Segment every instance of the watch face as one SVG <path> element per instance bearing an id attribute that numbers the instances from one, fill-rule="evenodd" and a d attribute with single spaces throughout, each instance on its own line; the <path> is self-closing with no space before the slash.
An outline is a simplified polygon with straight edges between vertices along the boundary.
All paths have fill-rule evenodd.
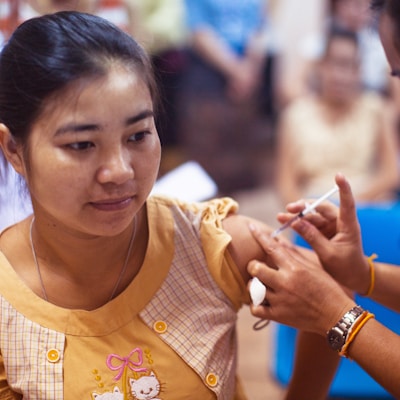
<path id="1" fill-rule="evenodd" d="M 334 328 L 329 331 L 328 338 L 329 345 L 335 350 L 339 351 L 343 347 L 345 340 L 343 333 Z"/>

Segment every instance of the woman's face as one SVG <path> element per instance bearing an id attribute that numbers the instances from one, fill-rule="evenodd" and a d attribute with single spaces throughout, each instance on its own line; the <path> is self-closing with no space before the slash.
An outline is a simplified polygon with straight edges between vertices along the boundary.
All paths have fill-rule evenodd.
<path id="1" fill-rule="evenodd" d="M 150 192 L 157 177 L 160 160 L 160 144 L 154 121 L 152 100 L 147 86 L 138 75 L 120 65 L 114 64 L 106 76 L 95 79 L 75 82 L 65 91 L 46 103 L 43 111 L 34 125 L 29 138 L 29 168 L 24 168 L 36 216 L 42 215 L 52 224 L 62 224 L 67 228 L 84 234 L 112 236 L 127 228 L 133 217 L 143 205 Z"/>
<path id="2" fill-rule="evenodd" d="M 355 95 L 359 94 L 360 82 L 360 65 L 359 56 L 356 44 L 351 40 L 339 37 L 331 40 L 329 47 L 325 56 L 320 63 L 319 72 L 320 76 L 321 92 L 324 98 L 333 103 L 346 103 L 353 100 Z"/>
<path id="3" fill-rule="evenodd" d="M 368 25 L 371 16 L 369 6 L 369 0 L 337 0 L 334 13 L 339 20 L 340 23 L 346 28 L 352 30 L 356 32 L 364 28 Z"/>

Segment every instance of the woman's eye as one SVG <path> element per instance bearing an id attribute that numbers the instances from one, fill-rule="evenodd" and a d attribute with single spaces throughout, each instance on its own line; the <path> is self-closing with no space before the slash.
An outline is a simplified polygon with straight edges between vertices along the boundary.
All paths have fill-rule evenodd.
<path id="1" fill-rule="evenodd" d="M 149 132 L 144 131 L 133 134 L 129 137 L 129 141 L 133 142 L 137 142 L 142 141 Z"/>
<path id="2" fill-rule="evenodd" d="M 74 150 L 86 150 L 94 146 L 95 145 L 91 142 L 87 141 L 83 141 L 81 142 L 77 142 L 69 144 L 66 146 Z"/>

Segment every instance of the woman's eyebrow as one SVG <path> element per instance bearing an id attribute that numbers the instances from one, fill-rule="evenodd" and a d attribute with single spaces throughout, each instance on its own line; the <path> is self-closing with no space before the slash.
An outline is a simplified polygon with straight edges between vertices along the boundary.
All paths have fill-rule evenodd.
<path id="1" fill-rule="evenodd" d="M 154 111 L 149 109 L 150 110 L 145 110 L 132 117 L 128 118 L 125 123 L 128 126 L 136 123 L 140 121 L 141 120 L 152 117 L 154 117 Z"/>
<path id="2" fill-rule="evenodd" d="M 69 132 L 76 133 L 87 131 L 96 131 L 100 130 L 100 126 L 95 124 L 80 124 L 70 123 L 66 125 L 61 127 L 56 130 L 55 136 L 59 136 Z"/>
<path id="3" fill-rule="evenodd" d="M 55 136 L 59 136 L 69 132 L 70 133 L 75 133 L 91 131 L 97 131 L 101 130 L 101 126 L 96 124 L 85 124 L 73 123 L 69 123 L 61 127 L 56 130 Z M 147 118 L 154 117 L 154 110 L 145 110 L 133 116 L 126 119 L 125 124 L 127 126 L 132 125 L 142 120 Z"/>

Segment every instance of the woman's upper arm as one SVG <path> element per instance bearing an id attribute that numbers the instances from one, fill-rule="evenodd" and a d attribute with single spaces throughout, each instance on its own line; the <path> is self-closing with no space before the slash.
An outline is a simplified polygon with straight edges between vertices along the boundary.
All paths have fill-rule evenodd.
<path id="1" fill-rule="evenodd" d="M 276 181 L 279 194 L 283 203 L 285 204 L 301 197 L 300 184 L 299 185 L 300 177 L 296 168 L 293 168 L 293 162 L 296 158 L 296 146 L 293 140 L 293 126 L 291 114 L 291 109 L 289 109 L 283 112 L 279 123 L 277 145 L 277 158 Z"/>
<path id="2" fill-rule="evenodd" d="M 233 238 L 229 245 L 228 249 L 242 276 L 246 282 L 251 278 L 247 270 L 247 265 L 251 260 L 256 259 L 267 262 L 268 261 L 265 253 L 252 235 L 249 229 L 249 225 L 256 220 L 240 215 L 229 215 L 223 222 L 224 230 Z M 267 225 L 265 225 L 265 229 L 272 232 L 273 229 Z M 255 221 L 259 225 L 260 221 Z"/>

